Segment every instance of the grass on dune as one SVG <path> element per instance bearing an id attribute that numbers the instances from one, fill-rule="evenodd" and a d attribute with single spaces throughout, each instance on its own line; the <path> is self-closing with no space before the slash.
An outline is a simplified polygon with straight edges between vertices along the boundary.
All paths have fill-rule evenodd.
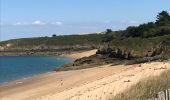
<path id="1" fill-rule="evenodd" d="M 155 94 L 161 91 L 168 89 L 170 89 L 170 70 L 169 70 L 164 72 L 159 76 L 149 77 L 146 79 L 142 80 L 135 85 L 133 86 L 129 89 L 125 91 L 124 92 L 117 95 L 110 100 L 146 100 L 154 98 Z"/>

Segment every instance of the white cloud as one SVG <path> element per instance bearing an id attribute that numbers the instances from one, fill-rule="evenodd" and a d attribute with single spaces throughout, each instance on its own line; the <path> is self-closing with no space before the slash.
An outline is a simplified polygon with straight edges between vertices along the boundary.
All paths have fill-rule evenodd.
<path id="1" fill-rule="evenodd" d="M 59 26 L 63 24 L 62 22 L 58 21 L 51 24 L 56 25 L 58 25 Z"/>
<path id="2" fill-rule="evenodd" d="M 63 25 L 63 23 L 59 21 L 46 23 L 42 21 L 38 20 L 36 20 L 36 21 L 28 23 L 29 22 L 17 22 L 11 25 L 18 26 L 31 25 L 55 25 L 59 26 Z"/>
<path id="3" fill-rule="evenodd" d="M 39 20 L 34 21 L 32 24 L 35 25 L 43 25 L 47 24 Z"/>
<path id="4" fill-rule="evenodd" d="M 24 22 L 18 22 L 12 25 L 19 26 L 24 25 L 28 25 L 28 23 Z"/>

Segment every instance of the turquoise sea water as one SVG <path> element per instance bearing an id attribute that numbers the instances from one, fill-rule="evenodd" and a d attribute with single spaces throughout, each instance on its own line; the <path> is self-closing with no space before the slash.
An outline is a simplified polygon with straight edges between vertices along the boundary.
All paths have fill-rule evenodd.
<path id="1" fill-rule="evenodd" d="M 41 74 L 47 72 L 52 71 L 56 68 L 61 66 L 62 65 L 70 62 L 74 60 L 72 59 L 63 57 L 59 57 L 43 56 L 0 56 L 0 83 L 9 82 L 14 80 L 21 79 L 27 77 L 33 76 L 34 75 Z"/>

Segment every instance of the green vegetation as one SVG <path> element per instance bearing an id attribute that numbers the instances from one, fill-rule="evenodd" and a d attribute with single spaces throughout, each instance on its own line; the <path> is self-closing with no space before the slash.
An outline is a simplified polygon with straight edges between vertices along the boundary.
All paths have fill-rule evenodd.
<path id="1" fill-rule="evenodd" d="M 119 94 L 112 98 L 112 100 L 144 100 L 153 99 L 158 92 L 163 91 L 170 88 L 170 70 L 169 70 L 165 72 L 159 76 L 151 77 L 150 77 L 146 79 L 142 80 L 135 85 L 133 86 L 129 89 L 125 91 L 124 92 Z"/>
<path id="2" fill-rule="evenodd" d="M 143 54 L 143 52 L 146 52 L 151 51 L 160 47 L 164 41 L 169 42 L 165 45 L 170 45 L 170 16 L 167 11 L 163 11 L 158 14 L 156 18 L 157 18 L 155 22 L 151 22 L 139 25 L 140 26 L 130 26 L 125 30 L 117 31 L 113 31 L 110 29 L 108 29 L 104 32 L 97 34 L 77 35 L 69 35 L 57 36 L 54 34 L 50 37 L 29 38 L 17 39 L 6 41 L 0 42 L 0 46 L 6 47 L 7 43 L 12 45 L 6 49 L 20 49 L 25 50 L 32 49 L 37 47 L 44 46 L 49 49 L 60 48 L 71 48 L 69 49 L 76 48 L 90 48 L 88 49 L 97 48 L 109 48 L 116 49 L 118 48 L 122 50 L 125 50 L 137 52 L 141 54 Z M 168 48 L 165 49 L 169 50 Z"/>
<path id="3" fill-rule="evenodd" d="M 137 26 L 129 26 L 126 30 L 120 31 L 114 31 L 114 32 L 109 29 L 106 30 L 106 33 L 104 37 L 102 42 L 104 42 L 105 43 L 104 48 L 111 48 L 115 51 L 117 48 L 121 49 L 121 52 L 127 51 L 128 52 L 133 52 L 133 55 L 137 55 L 141 57 L 142 57 L 149 54 L 146 53 L 151 52 L 157 52 L 158 50 L 161 51 L 166 51 L 166 54 L 170 55 L 168 52 L 170 52 L 170 47 L 167 45 L 170 45 L 170 15 L 165 11 L 163 11 L 157 15 L 157 19 L 156 22 L 151 22 Z M 166 42 L 166 44 L 162 44 L 165 42 Z"/>
<path id="4" fill-rule="evenodd" d="M 121 64 L 131 64 L 144 62 L 157 60 L 160 59 L 168 59 L 170 56 L 170 32 L 169 28 L 170 28 L 169 24 L 170 22 L 164 22 L 164 19 L 164 18 L 167 19 L 167 17 L 160 18 L 160 16 L 165 14 L 160 13 L 158 16 L 157 21 L 154 23 L 143 24 L 138 26 L 132 27 L 128 27 L 126 30 L 122 31 L 112 31 L 111 29 L 107 29 L 104 33 L 106 34 L 94 34 L 94 36 L 98 36 L 98 40 L 97 42 L 93 42 L 94 44 L 97 43 L 99 44 L 100 48 L 98 48 L 95 44 L 94 47 L 99 49 L 97 50 L 96 55 L 75 60 L 74 62 L 67 65 L 65 65 L 55 71 L 72 70 L 81 69 L 86 68 L 93 67 L 104 64 L 108 64 L 110 63 L 114 65 Z M 93 40 L 94 37 L 87 37 L 92 40 Z M 150 33 L 151 30 L 154 30 L 154 33 Z M 161 25 L 158 23 L 164 23 Z M 163 21 L 160 21 L 160 19 L 163 20 Z M 169 19 L 169 15 L 168 13 L 168 17 Z M 96 37 L 94 40 L 97 39 Z M 91 43 L 88 44 L 91 45 Z"/>
<path id="5" fill-rule="evenodd" d="M 118 40 L 114 39 L 116 40 L 112 40 L 114 41 L 110 43 L 111 48 L 112 47 L 125 48 L 127 48 L 133 50 L 140 51 L 153 49 L 151 48 L 157 48 L 155 47 L 161 43 L 161 42 L 166 41 L 170 41 L 170 34 L 168 35 L 160 36 L 158 37 L 144 38 L 137 37 L 133 38 L 131 37 L 126 39 Z"/>
<path id="6" fill-rule="evenodd" d="M 0 45 L 4 46 L 5 45 L 9 43 L 13 44 L 12 45 L 12 47 L 22 47 L 29 48 L 42 45 L 51 46 L 57 46 L 55 47 L 60 46 L 58 47 L 67 46 L 73 46 L 77 45 L 86 46 L 91 45 L 91 46 L 101 43 L 101 41 L 103 34 L 88 34 L 86 35 L 72 35 L 58 36 L 54 35 L 51 37 L 47 37 L 33 38 L 29 38 L 17 39 L 6 41 L 0 42 Z"/>
<path id="7" fill-rule="evenodd" d="M 170 34 L 170 15 L 167 13 L 169 12 L 163 11 L 157 15 L 157 19 L 155 23 L 154 22 L 150 22 L 146 24 L 142 24 L 136 27 L 135 26 L 131 26 L 127 28 L 124 32 L 123 36 L 128 37 L 138 37 L 147 38 L 151 37 L 160 36 L 168 34 Z"/>

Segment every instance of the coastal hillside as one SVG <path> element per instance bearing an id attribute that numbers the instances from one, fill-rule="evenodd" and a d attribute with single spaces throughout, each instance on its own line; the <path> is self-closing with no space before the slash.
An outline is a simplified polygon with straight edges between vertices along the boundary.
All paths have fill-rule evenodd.
<path id="1" fill-rule="evenodd" d="M 88 50 L 94 49 L 99 47 L 102 43 L 102 36 L 103 38 L 104 34 L 97 34 L 93 33 L 95 34 L 79 35 L 70 35 L 58 36 L 54 35 L 51 37 L 45 37 L 27 38 L 17 39 L 5 41 L 0 42 L 0 49 L 1 55 L 56 55 L 67 54 L 73 52 Z"/>
<path id="2" fill-rule="evenodd" d="M 77 46 L 75 45 L 80 46 L 88 46 L 93 45 L 100 44 L 103 36 L 105 35 L 103 34 L 91 33 L 93 34 L 81 35 L 64 35 L 59 36 L 53 35 L 50 37 L 44 37 L 28 38 L 16 39 L 5 41 L 0 42 L 1 47 L 2 46 L 6 46 L 7 44 L 11 44 L 10 48 L 26 48 L 24 49 L 28 48 L 29 49 L 40 46 L 53 47 L 68 47 Z"/>
<path id="3" fill-rule="evenodd" d="M 107 29 L 106 31 L 100 33 L 96 33 L 83 35 L 69 35 L 57 36 L 54 34 L 50 37 L 25 38 L 20 39 L 16 39 L 5 41 L 0 42 L 0 48 L 1 54 L 10 53 L 12 52 L 15 56 L 18 52 L 28 52 L 25 54 L 38 54 L 38 52 L 57 52 L 67 51 L 71 52 L 84 50 L 95 49 L 99 49 L 99 53 L 104 54 L 111 53 L 107 50 L 114 51 L 118 52 L 116 51 L 124 52 L 124 57 L 122 56 L 121 58 L 127 58 L 128 53 L 129 54 L 135 57 L 137 57 L 152 56 L 161 54 L 163 51 L 165 54 L 169 54 L 170 36 L 170 16 L 168 12 L 166 11 L 161 11 L 156 17 L 156 21 L 154 22 L 150 22 L 142 24 L 138 26 L 129 26 L 126 30 L 112 31 L 111 29 Z M 57 55 L 63 53 L 56 53 Z"/>
<path id="4" fill-rule="evenodd" d="M 161 60 L 168 59 L 170 58 L 170 18 L 169 14 L 165 11 L 163 11 L 157 15 L 157 19 L 155 22 L 151 22 L 137 26 L 133 27 L 131 26 L 126 29 L 127 30 L 121 31 L 117 31 L 117 32 L 110 30 L 112 29 L 107 29 L 101 42 L 102 44 L 98 49 L 95 55 L 88 57 L 81 58 L 76 60 L 72 63 L 63 66 L 55 70 L 57 71 L 82 69 L 88 68 L 95 67 L 95 66 L 108 64 L 117 65 L 125 64 L 127 65 L 131 64 L 140 63 L 157 60 Z"/>

